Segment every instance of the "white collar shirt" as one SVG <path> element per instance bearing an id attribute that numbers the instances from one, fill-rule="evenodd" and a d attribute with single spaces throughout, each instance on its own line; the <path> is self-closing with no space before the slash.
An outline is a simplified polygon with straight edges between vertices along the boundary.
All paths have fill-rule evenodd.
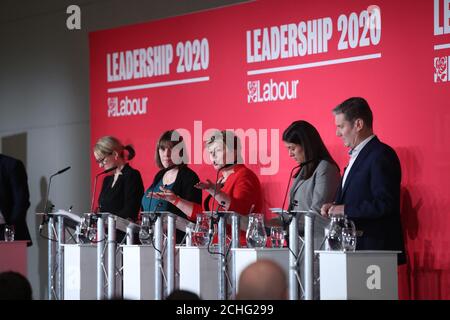
<path id="1" fill-rule="evenodd" d="M 351 168 L 360 152 L 367 144 L 367 143 L 375 137 L 373 134 L 367 138 L 360 143 L 355 147 L 349 151 L 350 158 L 349 163 L 345 170 L 343 179 L 342 180 L 342 188 L 343 188 L 348 175 L 351 169 Z"/>

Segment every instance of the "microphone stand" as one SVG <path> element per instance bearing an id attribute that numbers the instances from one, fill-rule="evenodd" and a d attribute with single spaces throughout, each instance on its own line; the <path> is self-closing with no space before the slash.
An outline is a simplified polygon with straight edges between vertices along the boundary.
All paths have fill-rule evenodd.
<path id="1" fill-rule="evenodd" d="M 43 216 L 39 229 L 39 235 L 48 240 L 48 277 L 47 281 L 48 287 L 48 299 L 51 300 L 54 298 L 58 299 L 62 299 L 62 273 L 64 268 L 62 259 L 63 253 L 61 243 L 64 242 L 64 233 L 63 220 L 62 216 L 58 223 L 58 229 L 59 237 L 54 228 L 53 217 L 50 222 L 49 212 L 53 207 L 48 208 L 48 202 L 52 178 L 70 169 L 70 166 L 61 170 L 50 176 L 45 201 Z M 43 236 L 41 232 L 45 223 L 48 223 L 48 236 Z M 55 259 L 59 266 L 57 270 L 54 268 L 55 264 Z M 56 243 L 58 243 L 57 248 Z"/>
<path id="2" fill-rule="evenodd" d="M 95 176 L 94 183 L 93 191 L 91 201 L 91 213 L 94 213 L 94 204 L 96 189 L 97 184 L 97 180 L 99 176 L 110 172 L 118 168 L 115 166 L 111 168 L 103 171 L 99 173 Z"/>
<path id="3" fill-rule="evenodd" d="M 153 234 L 154 234 L 153 229 L 154 225 L 157 220 L 158 219 L 157 214 L 158 209 L 162 206 L 162 202 L 159 201 L 155 208 L 155 209 L 153 213 L 153 217 L 149 217 L 150 221 L 150 226 L 149 235 L 151 242 L 152 245 L 155 250 L 159 252 L 160 255 L 162 255 L 162 251 L 155 246 L 155 244 Z M 162 219 L 162 215 L 158 218 Z M 161 231 L 162 233 L 162 230 Z"/>
<path id="4" fill-rule="evenodd" d="M 291 181 L 294 170 L 301 167 L 301 164 L 300 164 L 296 166 L 292 168 L 292 169 L 289 176 L 288 184 L 287 184 L 284 198 L 283 203 L 281 208 L 283 214 L 285 204 L 287 197 L 289 189 L 289 188 Z M 290 211 L 289 209 L 288 207 L 288 211 Z"/>
<path id="5" fill-rule="evenodd" d="M 225 202 L 223 201 L 219 204 L 215 197 L 217 195 L 217 191 L 219 174 L 222 170 L 233 165 L 234 165 L 234 163 L 232 164 L 227 164 L 222 167 L 218 169 L 214 186 L 214 193 L 212 197 L 213 199 L 213 204 L 211 210 L 210 225 L 208 233 L 209 238 L 208 251 L 214 234 L 214 223 L 215 225 L 214 216 L 214 202 L 215 200 L 218 204 L 216 212 L 216 215 L 218 215 L 219 208 L 224 206 Z"/>
<path id="6" fill-rule="evenodd" d="M 289 188 L 293 174 L 294 170 L 300 168 L 300 170 L 307 164 L 308 164 L 314 161 L 314 159 L 312 159 L 303 162 L 292 168 L 292 169 L 289 176 L 288 184 L 287 184 L 284 198 L 283 203 L 281 209 L 281 219 L 285 230 L 286 226 L 290 223 L 290 221 L 286 222 L 284 216 L 283 217 L 285 203 L 286 201 L 289 190 Z M 289 205 L 287 212 L 288 215 L 290 215 L 293 208 L 293 207 L 298 205 L 298 201 L 296 200 L 292 200 Z"/>
<path id="7" fill-rule="evenodd" d="M 288 213 L 290 217 L 289 228 L 289 241 L 288 245 L 289 251 L 289 268 L 290 268 L 288 277 L 289 289 L 289 300 L 298 300 L 298 284 L 297 280 L 298 264 L 299 253 L 298 232 L 298 218 L 296 213 L 292 214 L 291 213 L 293 205 L 298 205 L 298 201 L 292 200 L 290 205 L 288 209 Z M 310 160 L 301 163 L 292 169 L 290 174 L 289 181 L 286 191 L 285 197 L 282 208 L 281 213 L 283 224 L 285 223 L 283 216 L 284 205 L 286 200 L 290 182 L 292 178 L 293 171 L 297 168 L 301 169 L 304 165 L 313 161 L 314 160 Z"/>
<path id="8" fill-rule="evenodd" d="M 48 222 L 48 216 L 49 212 L 47 212 L 47 210 L 51 210 L 53 207 L 48 208 L 48 202 L 50 191 L 52 178 L 55 176 L 60 174 L 63 173 L 71 168 L 70 166 L 61 170 L 50 176 L 49 180 L 49 184 L 47 190 L 45 199 L 45 203 L 43 213 L 44 214 L 40 225 L 39 228 L 39 232 L 40 234 L 42 229 L 44 225 L 44 224 Z"/>

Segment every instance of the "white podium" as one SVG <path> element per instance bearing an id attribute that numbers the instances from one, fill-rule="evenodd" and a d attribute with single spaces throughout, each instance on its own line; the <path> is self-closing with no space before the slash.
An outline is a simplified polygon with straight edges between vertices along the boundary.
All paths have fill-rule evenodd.
<path id="1" fill-rule="evenodd" d="M 279 264 L 285 272 L 286 277 L 288 276 L 289 268 L 289 253 L 288 248 L 232 248 L 231 250 L 235 257 L 234 264 L 235 262 L 236 278 L 236 284 L 238 285 L 241 273 L 247 266 L 261 259 L 271 260 Z M 236 287 L 236 292 L 238 292 L 237 289 Z"/>
<path id="2" fill-rule="evenodd" d="M 92 244 L 64 244 L 64 300 L 95 300 L 97 297 L 97 246 Z"/>
<path id="3" fill-rule="evenodd" d="M 320 256 L 320 296 L 321 300 L 398 300 L 397 264 L 397 255 L 400 251 L 357 251 L 353 252 L 331 251 L 316 251 Z"/>
<path id="4" fill-rule="evenodd" d="M 64 248 L 64 300 L 97 300 L 97 277 L 98 259 L 97 244 L 61 244 Z M 120 297 L 122 290 L 122 277 L 115 277 L 115 295 Z M 121 254 L 116 254 L 116 269 L 119 269 L 122 265 L 122 261 Z M 109 252 L 105 252 L 105 261 L 107 261 Z M 104 270 L 108 267 L 105 265 Z"/>
<path id="5" fill-rule="evenodd" d="M 0 272 L 8 271 L 12 271 L 17 272 L 21 274 L 26 277 L 28 277 L 27 270 L 27 240 L 19 240 L 17 241 L 0 241 Z"/>
<path id="6" fill-rule="evenodd" d="M 198 294 L 202 299 L 209 300 L 219 300 L 219 288 L 218 290 L 219 272 L 218 264 L 219 254 L 210 254 L 206 248 L 178 246 L 179 254 L 179 288 L 182 290 L 187 290 Z M 211 251 L 216 252 L 219 248 L 211 246 Z"/>
<path id="7" fill-rule="evenodd" d="M 123 295 L 124 299 L 139 300 L 155 300 L 155 250 L 152 245 L 123 245 Z"/>

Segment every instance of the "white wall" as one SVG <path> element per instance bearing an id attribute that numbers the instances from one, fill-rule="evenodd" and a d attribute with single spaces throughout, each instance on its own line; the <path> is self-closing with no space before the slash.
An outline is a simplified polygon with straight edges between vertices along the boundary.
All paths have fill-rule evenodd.
<path id="1" fill-rule="evenodd" d="M 0 138 L 26 134 L 24 159 L 28 174 L 31 206 L 28 212 L 28 224 L 34 244 L 29 250 L 28 276 L 33 288 L 34 299 L 45 299 L 47 295 L 47 242 L 37 236 L 39 221 L 33 213 L 42 209 L 47 177 L 58 170 L 70 165 L 71 170 L 53 179 L 50 198 L 55 207 L 66 209 L 73 205 L 73 212 L 87 212 L 90 205 L 90 160 L 89 83 L 89 61 L 88 32 L 153 20 L 239 2 L 243 0 L 154 0 L 150 1 L 138 0 L 89 0 L 80 1 L 52 0 L 34 1 L 2 0 L 0 6 Z M 69 31 L 66 27 L 66 9 L 71 3 L 81 6 L 81 31 Z M 15 153 L 14 147 L 7 149 L 0 147 L 3 153 Z"/>

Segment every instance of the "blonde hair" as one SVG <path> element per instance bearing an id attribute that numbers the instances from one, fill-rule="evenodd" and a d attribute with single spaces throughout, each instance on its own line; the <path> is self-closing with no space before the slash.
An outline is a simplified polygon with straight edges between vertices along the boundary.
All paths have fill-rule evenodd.
<path id="1" fill-rule="evenodd" d="M 120 140 L 112 136 L 102 136 L 97 142 L 94 147 L 94 153 L 98 155 L 105 156 L 111 155 L 113 152 L 117 152 L 120 158 L 125 159 L 124 150 L 128 151 L 128 155 L 126 160 L 130 160 L 134 158 L 135 154 L 134 148 L 130 145 L 124 146 L 120 141 Z"/>

